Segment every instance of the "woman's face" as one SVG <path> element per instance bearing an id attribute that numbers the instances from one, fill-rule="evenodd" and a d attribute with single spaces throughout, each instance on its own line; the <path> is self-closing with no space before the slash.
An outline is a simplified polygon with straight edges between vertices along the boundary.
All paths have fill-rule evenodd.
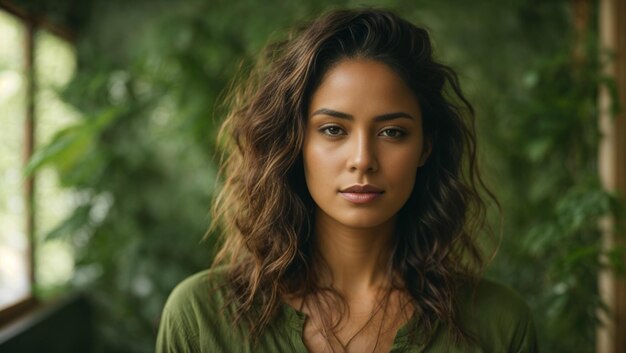
<path id="1" fill-rule="evenodd" d="M 394 222 L 396 214 L 407 201 L 413 189 L 417 170 L 426 160 L 429 150 L 423 136 L 420 106 L 412 91 L 392 69 L 380 62 L 364 59 L 345 59 L 334 66 L 328 71 L 310 99 L 303 152 L 305 177 L 308 189 L 318 208 L 317 217 L 352 228 L 366 228 L 380 226 L 387 222 Z"/>

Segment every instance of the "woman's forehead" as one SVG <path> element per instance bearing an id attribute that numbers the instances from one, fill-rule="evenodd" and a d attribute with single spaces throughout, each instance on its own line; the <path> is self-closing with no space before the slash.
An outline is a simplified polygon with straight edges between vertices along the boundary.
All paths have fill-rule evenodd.
<path id="1" fill-rule="evenodd" d="M 381 62 L 367 59 L 345 59 L 330 68 L 309 100 L 308 115 L 320 109 L 327 109 L 344 112 L 351 115 L 364 111 L 368 111 L 374 115 L 383 115 L 395 111 L 403 111 L 412 116 L 420 116 L 419 104 L 413 92 L 399 75 L 387 65 Z"/>

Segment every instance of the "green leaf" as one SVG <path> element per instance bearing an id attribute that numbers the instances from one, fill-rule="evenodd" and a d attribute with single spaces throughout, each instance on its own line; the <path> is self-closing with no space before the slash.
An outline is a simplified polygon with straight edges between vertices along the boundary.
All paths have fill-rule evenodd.
<path id="1" fill-rule="evenodd" d="M 88 222 L 89 216 L 91 209 L 91 205 L 84 205 L 76 208 L 71 216 L 62 222 L 44 236 L 44 241 L 66 237 L 70 236 L 80 229 L 84 227 Z"/>
<path id="2" fill-rule="evenodd" d="M 119 109 L 111 108 L 98 116 L 94 119 L 87 119 L 80 123 L 66 128 L 56 133 L 50 143 L 37 150 L 30 159 L 24 171 L 24 176 L 29 176 L 37 170 L 47 165 L 54 165 L 61 172 L 67 172 L 82 161 L 95 148 L 96 138 L 100 133 L 115 117 L 119 115 Z"/>
<path id="3" fill-rule="evenodd" d="M 24 173 L 27 177 L 44 166 L 51 164 L 55 165 L 61 169 L 66 169 L 61 167 L 72 163 L 81 155 L 90 149 L 92 141 L 92 137 L 89 133 L 89 129 L 86 129 L 84 125 L 75 125 L 62 130 L 57 133 L 49 144 L 37 150 L 30 159 L 25 169 Z"/>

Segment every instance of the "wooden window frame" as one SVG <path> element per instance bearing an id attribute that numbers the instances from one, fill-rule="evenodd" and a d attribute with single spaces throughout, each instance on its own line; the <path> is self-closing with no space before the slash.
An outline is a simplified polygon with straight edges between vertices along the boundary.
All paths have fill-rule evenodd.
<path id="1" fill-rule="evenodd" d="M 605 75 L 614 79 L 617 90 L 617 97 L 613 97 L 606 86 L 601 86 L 598 99 L 598 104 L 600 113 L 599 126 L 601 137 L 599 148 L 599 172 L 602 183 L 606 189 L 619 195 L 622 199 L 626 198 L 626 6 L 626 0 L 599 0 L 599 37 L 601 60 L 606 59 L 607 50 L 613 58 L 603 67 Z M 626 279 L 609 267 L 599 273 L 598 283 L 600 295 L 607 308 L 599 312 L 600 323 L 597 334 L 596 353 L 619 353 L 626 352 L 626 284 Z M 622 232 L 625 228 L 624 220 L 607 217 L 601 221 L 603 248 L 609 251 L 617 247 L 626 245 Z M 621 110 L 616 114 L 611 110 L 614 105 L 613 98 L 618 99 Z M 621 260 L 626 262 L 626 257 Z"/>
<path id="2" fill-rule="evenodd" d="M 30 12 L 9 0 L 0 0 L 0 9 L 13 16 L 23 24 L 26 31 L 24 42 L 24 69 L 26 76 L 26 113 L 24 131 L 23 166 L 27 164 L 34 151 L 35 145 L 36 118 L 35 109 L 35 95 L 37 91 L 35 65 L 35 36 L 38 30 L 45 30 L 61 38 L 71 44 L 75 45 L 75 36 L 73 32 L 65 27 L 51 22 L 43 15 Z M 25 203 L 25 227 L 28 245 L 27 258 L 29 271 L 30 293 L 14 304 L 0 310 L 0 328 L 31 311 L 40 305 L 31 290 L 36 282 L 35 265 L 35 236 L 36 232 L 35 211 L 35 173 L 25 178 L 23 196 Z"/>

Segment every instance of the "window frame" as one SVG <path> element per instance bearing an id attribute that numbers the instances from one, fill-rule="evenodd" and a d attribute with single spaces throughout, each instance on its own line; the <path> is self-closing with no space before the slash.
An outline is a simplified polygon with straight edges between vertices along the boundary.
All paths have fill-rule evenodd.
<path id="1" fill-rule="evenodd" d="M 34 153 L 36 141 L 35 135 L 37 124 L 35 95 L 38 91 L 35 66 L 35 36 L 39 30 L 45 30 L 75 46 L 76 42 L 75 34 L 68 27 L 54 23 L 48 20 L 44 14 L 35 13 L 17 5 L 11 1 L 5 0 L 0 0 L 0 9 L 13 17 L 23 25 L 25 30 L 24 47 L 24 70 L 26 77 L 26 114 L 24 124 L 24 143 L 22 152 L 22 161 L 24 168 Z M 36 232 L 35 207 L 35 186 L 36 172 L 24 178 L 23 196 L 25 207 L 25 230 L 28 246 L 27 255 L 30 289 L 28 294 L 20 299 L 15 303 L 0 310 L 0 329 L 42 305 L 33 294 L 33 289 L 36 282 L 36 276 L 35 272 L 36 266 L 35 260 L 36 242 L 35 236 Z"/>

